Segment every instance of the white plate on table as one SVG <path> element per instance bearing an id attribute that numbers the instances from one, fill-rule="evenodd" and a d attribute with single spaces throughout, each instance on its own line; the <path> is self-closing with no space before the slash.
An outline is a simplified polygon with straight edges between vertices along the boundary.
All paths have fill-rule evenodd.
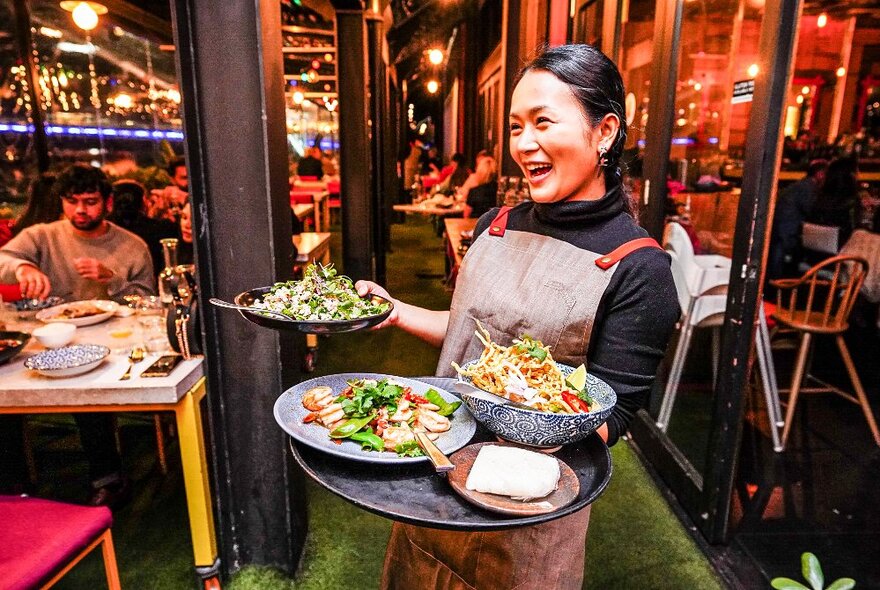
<path id="1" fill-rule="evenodd" d="M 55 349 L 51 349 L 27 358 L 24 362 L 25 367 L 48 377 L 68 377 L 83 374 L 99 366 L 110 353 L 110 349 L 104 346 L 91 344 L 83 344 L 81 345 L 73 345 Z"/>
<path id="2" fill-rule="evenodd" d="M 59 305 L 39 311 L 36 315 L 36 319 L 46 323 L 55 322 L 64 322 L 79 326 L 87 326 L 102 322 L 113 316 L 119 307 L 116 302 L 105 300 L 84 300 Z M 77 316 L 83 313 L 88 315 Z"/>

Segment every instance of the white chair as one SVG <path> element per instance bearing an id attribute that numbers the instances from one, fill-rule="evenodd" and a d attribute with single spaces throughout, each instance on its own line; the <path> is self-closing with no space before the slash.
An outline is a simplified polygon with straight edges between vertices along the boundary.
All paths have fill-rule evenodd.
<path id="1" fill-rule="evenodd" d="M 833 226 L 828 226 L 805 222 L 802 225 L 802 246 L 806 249 L 823 254 L 836 255 L 839 250 L 839 236 L 840 228 Z"/>
<path id="2" fill-rule="evenodd" d="M 724 320 L 731 261 L 728 257 L 713 255 L 695 255 L 688 235 L 681 225 L 673 222 L 668 224 L 664 233 L 664 247 L 671 255 L 671 268 L 683 316 L 679 323 L 681 330 L 656 424 L 663 432 L 667 430 L 694 328 L 712 327 L 712 347 L 713 379 L 717 375 L 718 361 L 720 350 L 720 328 Z M 781 425 L 781 414 L 765 315 L 762 307 L 756 332 L 757 357 L 764 391 L 767 399 L 768 411 L 774 448 L 780 449 L 778 429 Z"/>

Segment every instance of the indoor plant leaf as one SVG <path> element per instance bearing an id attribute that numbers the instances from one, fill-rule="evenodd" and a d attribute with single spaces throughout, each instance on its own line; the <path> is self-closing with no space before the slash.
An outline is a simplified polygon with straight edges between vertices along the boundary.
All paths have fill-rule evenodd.
<path id="1" fill-rule="evenodd" d="M 824 576 L 818 559 L 812 552 L 804 552 L 802 555 L 802 573 L 804 577 L 810 584 L 814 590 L 823 590 L 824 586 Z"/>
<path id="2" fill-rule="evenodd" d="M 788 578 L 782 577 L 776 577 L 771 582 L 771 586 L 777 590 L 810 590 L 809 588 L 798 582 Z"/>
<path id="3" fill-rule="evenodd" d="M 851 578 L 840 578 L 831 584 L 826 590 L 849 590 L 855 587 L 855 581 Z"/>

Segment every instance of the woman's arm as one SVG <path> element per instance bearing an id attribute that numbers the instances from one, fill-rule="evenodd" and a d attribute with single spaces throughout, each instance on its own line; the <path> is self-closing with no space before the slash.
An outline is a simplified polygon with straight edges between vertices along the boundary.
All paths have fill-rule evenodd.
<path id="1" fill-rule="evenodd" d="M 389 326 L 395 325 L 408 332 L 437 347 L 441 346 L 446 334 L 449 318 L 449 311 L 435 311 L 429 310 L 402 302 L 391 297 L 386 290 L 377 284 L 369 281 L 358 281 L 354 286 L 361 297 L 371 294 L 379 295 L 389 300 L 394 304 L 394 308 L 389 317 L 374 329 L 379 329 Z"/>

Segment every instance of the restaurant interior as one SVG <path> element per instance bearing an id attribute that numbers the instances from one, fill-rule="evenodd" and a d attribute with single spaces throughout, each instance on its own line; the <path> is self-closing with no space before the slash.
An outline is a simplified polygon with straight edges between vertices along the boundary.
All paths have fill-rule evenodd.
<path id="1" fill-rule="evenodd" d="M 146 336 L 157 310 L 139 299 L 116 302 L 131 315 L 78 329 L 77 341 L 104 345 L 110 354 L 96 372 L 59 379 L 36 378 L 24 359 L 51 348 L 33 338 L 19 355 L 0 364 L 0 414 L 24 415 L 22 444 L 28 477 L 0 494 L 18 493 L 81 505 L 90 472 L 71 413 L 113 411 L 115 437 L 133 493 L 113 513 L 112 536 L 121 587 L 285 588 L 378 587 L 391 522 L 387 513 L 346 497 L 319 475 L 272 414 L 279 395 L 307 380 L 358 371 L 418 378 L 434 374 L 440 351 L 399 329 L 320 334 L 269 330 L 208 302 L 301 276 L 307 264 L 332 262 L 342 275 L 379 282 L 402 300 L 431 309 L 447 309 L 480 212 L 458 197 L 447 168 L 456 152 L 470 171 L 484 153 L 498 162 L 494 205 L 514 205 L 530 197 L 522 172 L 509 154 L 507 114 L 516 71 L 542 44 L 587 43 L 602 49 L 620 68 L 626 90 L 626 181 L 641 225 L 673 255 L 682 315 L 647 404 L 609 455 L 614 474 L 595 503 L 587 541 L 585 588 L 759 588 L 778 577 L 801 579 L 801 554 L 816 554 L 828 581 L 852 577 L 860 588 L 880 588 L 880 566 L 869 548 L 880 542 L 880 438 L 875 421 L 880 411 L 880 4 L 873 0 L 395 0 L 139 1 L 0 0 L 0 248 L 30 205 L 34 179 L 81 161 L 100 169 L 112 180 L 140 182 L 150 204 L 182 192 L 181 205 L 161 214 L 173 222 L 175 247 L 156 245 L 156 274 L 188 279 L 185 302 L 170 298 L 158 306 L 171 327 L 146 354 L 151 363 L 173 349 L 185 359 L 167 383 L 126 377 Z M 779 275 L 771 267 L 783 199 L 820 160 L 828 170 L 849 161 L 847 224 L 832 228 L 808 215 L 798 227 L 799 247 Z M 839 289 L 854 283 L 809 269 L 841 254 L 867 261 L 849 307 L 819 291 L 838 324 L 807 327 L 793 319 L 792 279 L 815 274 Z M 105 547 L 44 572 L 60 588 L 113 587 Z M 30 332 L 40 325 L 41 303 L 29 306 L 15 285 L 0 285 L 0 330 Z M 174 179 L 182 156 L 189 185 Z"/>

